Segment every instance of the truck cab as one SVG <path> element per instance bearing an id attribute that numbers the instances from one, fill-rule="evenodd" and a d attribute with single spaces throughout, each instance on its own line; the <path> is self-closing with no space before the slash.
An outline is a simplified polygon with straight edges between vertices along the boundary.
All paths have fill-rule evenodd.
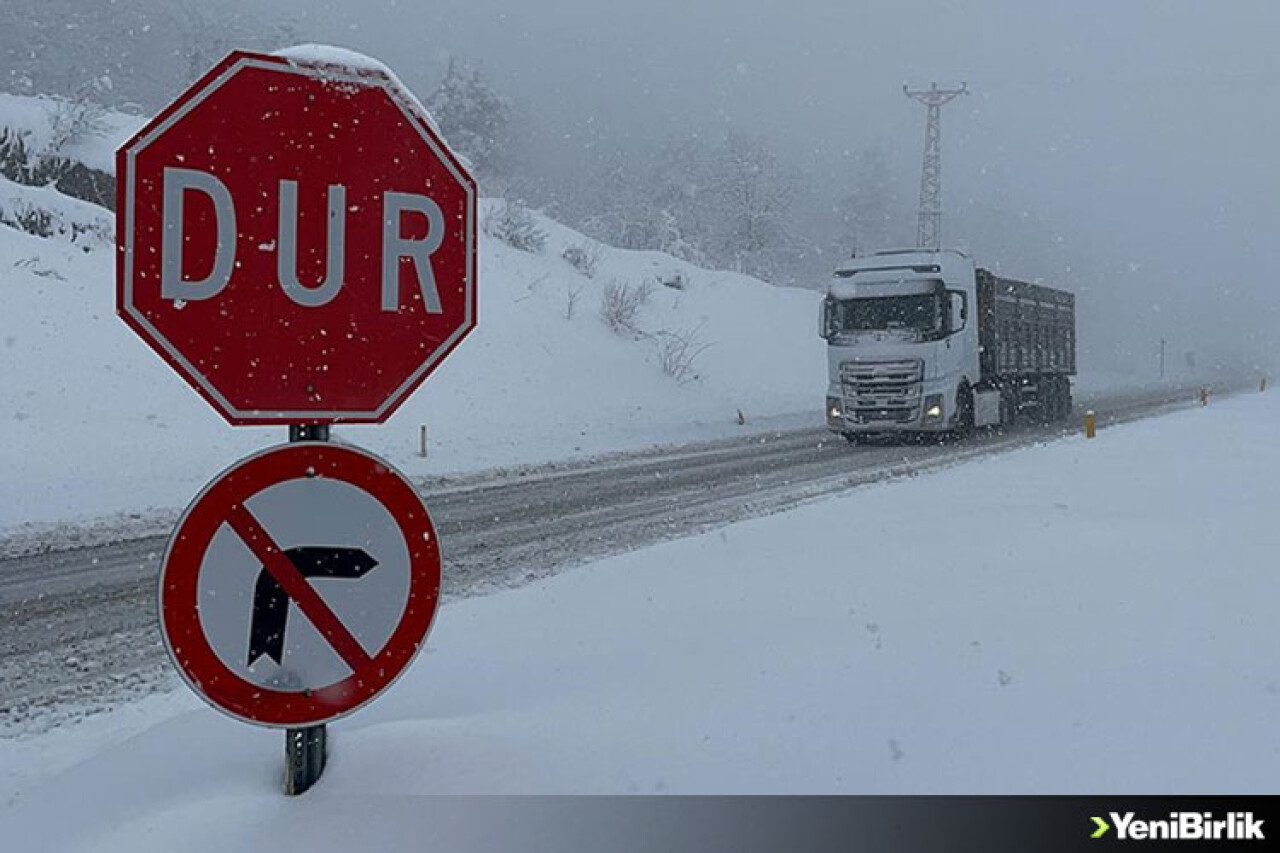
<path id="1" fill-rule="evenodd" d="M 994 416 L 988 399 L 979 414 L 974 389 L 979 380 L 975 266 L 970 258 L 957 251 L 910 250 L 886 252 L 851 259 L 837 268 L 822 305 L 819 334 L 828 342 L 828 378 L 826 414 L 828 427 L 852 440 L 866 434 L 968 432 L 979 422 L 999 422 L 998 399 Z"/>

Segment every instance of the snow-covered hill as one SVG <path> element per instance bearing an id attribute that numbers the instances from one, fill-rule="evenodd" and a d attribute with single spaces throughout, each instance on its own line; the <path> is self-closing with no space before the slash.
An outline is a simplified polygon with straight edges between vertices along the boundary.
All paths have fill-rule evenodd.
<path id="1" fill-rule="evenodd" d="M 743 275 L 700 269 L 666 255 L 606 247 L 535 213 L 531 224 L 547 238 L 539 251 L 523 251 L 487 233 L 480 235 L 480 326 L 386 426 L 338 428 L 336 435 L 387 456 L 412 476 L 509 466 L 731 434 L 781 423 L 818 423 L 825 378 L 822 345 L 815 333 L 816 292 L 774 287 Z M 0 535 L 71 520 L 172 512 L 184 505 L 209 478 L 247 452 L 285 440 L 283 428 L 230 428 L 120 322 L 114 312 L 114 273 L 109 214 L 92 205 L 5 181 L 0 193 L 66 220 L 107 225 L 88 231 L 54 230 L 47 240 L 0 226 L 0 472 Z M 644 295 L 630 328 L 612 330 L 601 313 L 609 292 Z M 508 208 L 502 201 L 483 201 L 480 218 L 494 228 Z M 419 455 L 420 427 L 428 427 L 429 456 Z M 681 342 L 689 344 L 685 365 L 678 358 Z M 31 125 L 29 103 L 20 112 Z"/>

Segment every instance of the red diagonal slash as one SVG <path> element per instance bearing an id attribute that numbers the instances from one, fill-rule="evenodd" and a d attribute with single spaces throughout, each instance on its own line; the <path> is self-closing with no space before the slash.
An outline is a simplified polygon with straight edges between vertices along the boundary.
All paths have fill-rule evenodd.
<path id="1" fill-rule="evenodd" d="M 284 554 L 265 529 L 243 505 L 236 505 L 227 518 L 227 523 L 259 560 L 279 585 L 350 668 L 356 673 L 371 663 L 372 659 L 318 593 Z"/>

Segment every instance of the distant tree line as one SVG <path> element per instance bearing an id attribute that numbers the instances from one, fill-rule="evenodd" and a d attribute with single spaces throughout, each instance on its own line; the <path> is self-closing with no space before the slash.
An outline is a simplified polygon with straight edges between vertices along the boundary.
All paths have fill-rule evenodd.
<path id="1" fill-rule="evenodd" d="M 516 195 L 605 243 L 624 248 L 658 250 L 703 265 L 740 271 L 779 283 L 825 277 L 837 257 L 891 246 L 895 223 L 905 222 L 884 152 L 874 148 L 862 152 L 841 193 L 825 208 L 815 201 L 830 194 L 816 191 L 801 172 L 784 161 L 766 137 L 731 129 L 714 138 L 694 133 L 672 138 L 644 157 L 603 144 L 595 146 L 595 158 L 582 163 L 573 181 L 540 181 L 528 152 L 522 150 L 524 123 L 508 98 L 497 93 L 482 71 L 454 58 L 425 102 L 450 144 L 471 162 L 487 195 Z"/>
<path id="2" fill-rule="evenodd" d="M 70 96 L 92 86 L 103 105 L 119 108 L 133 106 L 146 113 L 158 110 L 233 48 L 271 50 L 299 41 L 299 27 L 283 17 L 273 16 L 245 0 L 220 0 L 214 3 L 197 0 L 5 0 L 4 26 L 0 27 L 0 92 Z"/>
<path id="3" fill-rule="evenodd" d="M 550 179 L 526 145 L 530 119 L 473 64 L 452 56 L 441 73 L 426 67 L 400 69 L 410 87 L 419 92 L 450 146 L 469 161 L 486 195 L 506 196 L 542 209 L 600 240 L 624 248 L 660 250 L 700 264 L 741 271 L 782 284 L 825 276 L 837 257 L 890 244 L 891 224 L 905 222 L 883 153 L 873 149 L 861 153 L 849 174 L 823 179 L 819 188 L 782 157 L 766 137 L 730 128 L 711 135 L 692 133 L 673 137 L 645 155 L 617 149 L 605 138 L 581 164 L 572 181 Z M 88 102 L 151 113 L 157 110 L 233 48 L 270 50 L 308 39 L 301 25 L 241 0 L 226 0 L 213 4 L 199 0 L 8 0 L 6 26 L 0 29 L 0 91 L 61 96 L 82 105 Z"/>

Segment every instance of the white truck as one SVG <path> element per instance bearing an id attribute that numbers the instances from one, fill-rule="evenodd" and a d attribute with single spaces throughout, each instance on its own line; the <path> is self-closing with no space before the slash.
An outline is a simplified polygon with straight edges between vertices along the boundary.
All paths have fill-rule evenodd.
<path id="1" fill-rule="evenodd" d="M 829 383 L 826 398 L 827 426 L 853 443 L 869 435 L 893 433 L 946 433 L 965 436 L 976 427 L 1012 424 L 1021 417 L 1043 422 L 1066 419 L 1072 408 L 1070 378 L 1076 371 L 1075 299 L 1069 292 L 994 276 L 961 252 L 918 250 L 888 251 L 851 259 L 837 268 L 822 305 L 819 334 L 827 341 Z"/>

